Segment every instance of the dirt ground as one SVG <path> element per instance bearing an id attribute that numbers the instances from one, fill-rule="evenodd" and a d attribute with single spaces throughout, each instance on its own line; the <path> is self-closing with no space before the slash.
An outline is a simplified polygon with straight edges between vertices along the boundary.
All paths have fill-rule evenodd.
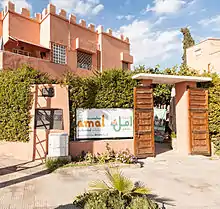
<path id="1" fill-rule="evenodd" d="M 174 208 L 181 209 L 220 209 L 220 160 L 199 156 L 193 156 L 183 157 L 172 151 L 167 152 L 162 152 L 155 158 L 149 158 L 142 161 L 143 165 L 142 169 L 134 166 L 122 168 L 123 173 L 135 181 L 142 181 L 151 189 L 153 198 L 158 202 L 165 204 L 166 209 L 170 209 Z M 72 208 L 71 204 L 73 200 L 74 196 L 85 191 L 88 187 L 88 183 L 97 179 L 104 178 L 104 170 L 100 167 L 78 168 L 70 168 L 60 169 L 49 175 L 44 166 L 39 163 L 30 163 L 24 162 L 5 156 L 0 156 L 0 209 L 20 209 L 33 208 L 37 209 L 50 208 L 60 208 L 58 209 Z"/>

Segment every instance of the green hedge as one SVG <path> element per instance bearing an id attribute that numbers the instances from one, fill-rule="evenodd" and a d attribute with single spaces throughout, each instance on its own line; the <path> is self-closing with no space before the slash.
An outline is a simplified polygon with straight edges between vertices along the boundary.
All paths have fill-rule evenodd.
<path id="1" fill-rule="evenodd" d="M 31 103 L 32 99 L 30 92 L 30 85 L 37 83 L 46 83 L 51 82 L 48 75 L 40 73 L 39 72 L 28 67 L 24 66 L 23 68 L 15 70 L 0 71 L 0 140 L 13 141 L 20 141 L 27 142 L 29 139 L 29 131 L 30 115 L 29 111 L 31 107 Z"/>
<path id="2" fill-rule="evenodd" d="M 42 73 L 26 66 L 25 67 L 15 70 L 0 71 L 0 140 L 15 141 L 23 141 L 25 142 L 29 140 L 29 128 L 30 116 L 29 112 L 32 100 L 30 92 L 30 85 L 35 84 L 56 83 L 69 84 L 69 90 L 70 112 L 72 126 L 71 130 L 74 130 L 75 124 L 74 125 L 75 118 L 74 117 L 76 108 L 133 108 L 133 88 L 138 85 L 138 81 L 132 79 L 132 75 L 142 72 L 151 73 L 176 74 L 186 75 L 196 74 L 188 69 L 182 68 L 177 72 L 177 68 L 166 69 L 162 71 L 158 70 L 158 68 L 152 69 L 145 69 L 142 65 L 134 71 L 126 71 L 114 69 L 105 71 L 101 74 L 97 73 L 90 77 L 85 78 L 76 76 L 72 73 L 68 73 L 59 81 L 51 80 L 48 74 Z M 217 150 L 220 150 L 220 106 L 220 78 L 217 74 L 209 75 L 204 76 L 212 76 L 213 80 L 211 83 L 201 86 L 209 89 L 209 122 L 210 136 L 215 142 Z M 157 85 L 154 90 L 154 98 L 155 104 L 167 104 L 170 99 L 170 92 L 171 86 L 165 85 Z"/>
<path id="3" fill-rule="evenodd" d="M 73 116 L 76 108 L 133 108 L 133 88 L 139 83 L 131 78 L 133 74 L 140 73 L 155 73 L 181 75 L 198 75 L 196 71 L 188 69 L 189 68 L 183 66 L 179 69 L 175 67 L 170 69 L 166 69 L 162 71 L 158 70 L 157 68 L 153 69 L 147 69 L 146 70 L 144 66 L 140 66 L 139 68 L 132 72 L 120 70 L 113 70 L 105 71 L 102 75 L 98 74 L 91 77 L 85 78 L 77 77 L 70 73 L 66 77 L 65 82 L 69 85 L 70 97 L 70 102 L 71 116 Z M 204 76 L 211 76 L 214 80 L 210 83 L 206 83 L 201 86 L 209 89 L 209 124 L 210 136 L 214 142 L 217 150 L 220 150 L 220 105 L 220 77 L 215 74 L 204 74 Z M 169 104 L 172 85 L 167 85 L 163 84 L 161 85 L 156 85 L 154 89 L 154 101 L 155 105 L 160 104 Z M 73 122 L 71 130 L 74 130 L 75 124 Z M 72 117 L 72 121 L 74 121 L 74 117 Z"/>
<path id="4" fill-rule="evenodd" d="M 119 70 L 115 69 L 116 70 L 110 70 L 106 71 L 101 74 L 96 75 L 86 78 L 79 77 L 74 75 L 75 74 L 68 73 L 65 78 L 65 84 L 69 84 L 70 101 L 72 112 L 76 108 L 133 108 L 133 88 L 137 85 L 137 81 L 132 79 L 132 73 L 128 71 Z"/>
<path id="5" fill-rule="evenodd" d="M 202 84 L 202 87 L 207 88 L 209 91 L 209 128 L 210 136 L 212 140 L 214 143 L 216 150 L 217 153 L 220 154 L 220 76 L 216 74 L 204 74 L 204 75 L 213 77 L 212 78 L 212 82 L 204 84 Z"/>
<path id="6" fill-rule="evenodd" d="M 115 70 L 109 70 L 105 71 L 101 74 L 95 74 L 92 76 L 85 78 L 76 76 L 72 73 L 68 73 L 65 77 L 64 83 L 69 85 L 70 110 L 71 130 L 71 138 L 73 138 L 76 126 L 75 121 L 75 112 L 76 108 L 133 108 L 133 88 L 137 85 L 137 81 L 132 79 L 132 73 L 128 71 L 113 69 Z"/>

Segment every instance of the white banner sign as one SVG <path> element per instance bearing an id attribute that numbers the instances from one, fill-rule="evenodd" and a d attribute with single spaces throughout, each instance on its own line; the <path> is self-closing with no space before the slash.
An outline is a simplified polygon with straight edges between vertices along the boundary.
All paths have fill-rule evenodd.
<path id="1" fill-rule="evenodd" d="M 133 137 L 133 111 L 134 110 L 130 109 L 112 108 L 114 109 L 77 109 L 76 114 L 77 127 L 76 136 L 77 139 L 98 138 L 126 138 Z"/>

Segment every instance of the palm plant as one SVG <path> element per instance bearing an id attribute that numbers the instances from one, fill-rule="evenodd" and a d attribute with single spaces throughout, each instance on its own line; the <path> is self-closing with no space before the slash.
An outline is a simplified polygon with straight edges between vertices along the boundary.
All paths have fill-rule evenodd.
<path id="1" fill-rule="evenodd" d="M 142 183 L 138 182 L 135 183 L 135 184 L 128 178 L 123 175 L 122 171 L 121 171 L 118 169 L 112 169 L 106 168 L 106 170 L 105 174 L 108 180 L 108 182 L 107 182 L 100 180 L 95 181 L 90 184 L 90 191 L 97 192 L 104 192 L 108 191 L 113 192 L 118 192 L 120 197 L 127 196 L 132 195 L 130 196 L 137 195 L 145 195 L 150 193 L 150 190 L 143 185 Z"/>
<path id="2" fill-rule="evenodd" d="M 143 185 L 142 183 L 138 182 L 134 183 L 128 178 L 124 176 L 122 172 L 118 169 L 112 169 L 106 168 L 105 174 L 108 180 L 109 181 L 105 181 L 99 180 L 95 181 L 90 184 L 90 191 L 81 195 L 77 196 L 74 201 L 74 205 L 85 209 L 89 208 L 90 209 L 159 209 L 158 204 L 153 201 L 146 195 L 150 193 L 150 190 Z"/>

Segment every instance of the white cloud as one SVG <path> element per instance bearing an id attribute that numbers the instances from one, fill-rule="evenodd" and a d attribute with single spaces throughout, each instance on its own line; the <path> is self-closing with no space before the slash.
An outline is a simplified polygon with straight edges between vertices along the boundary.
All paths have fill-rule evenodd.
<path id="1" fill-rule="evenodd" d="M 150 12 L 148 11 L 156 12 L 158 14 L 169 14 L 178 12 L 186 3 L 186 1 L 184 0 L 155 0 L 153 1 L 153 5 L 152 8 L 149 4 L 145 10 L 145 12 Z"/>
<path id="2" fill-rule="evenodd" d="M 101 12 L 104 8 L 104 5 L 100 3 L 100 0 L 51 0 L 51 4 L 52 2 L 57 8 L 66 10 L 69 14 L 70 13 L 74 12 L 72 13 L 78 14 L 83 16 L 88 15 L 96 15 Z"/>
<path id="3" fill-rule="evenodd" d="M 189 15 L 193 15 L 196 14 L 196 11 L 193 11 L 189 12 Z"/>
<path id="4" fill-rule="evenodd" d="M 182 45 L 181 46 L 180 32 L 179 30 L 175 30 L 159 31 L 155 30 L 154 25 L 147 20 L 134 20 L 131 24 L 120 27 L 117 33 L 122 33 L 130 38 L 131 45 L 131 49 L 132 53 L 135 58 L 135 65 L 143 64 L 150 65 L 154 65 L 158 64 L 162 60 L 166 60 L 175 54 L 180 52 Z"/>
<path id="5" fill-rule="evenodd" d="M 15 4 L 15 8 L 17 12 L 20 12 L 22 8 L 27 8 L 31 10 L 32 8 L 31 4 L 27 2 L 29 1 L 25 0 L 11 0 L 11 2 Z M 0 7 L 4 8 L 7 4 L 9 0 L 1 0 L 0 3 Z"/>
<path id="6" fill-rule="evenodd" d="M 129 21 L 130 20 L 134 19 L 135 16 L 133 15 L 124 15 L 126 16 L 122 15 L 119 15 L 115 18 L 119 20 L 125 19 Z"/>
<path id="7" fill-rule="evenodd" d="M 157 25 L 161 24 L 163 21 L 167 19 L 167 17 L 165 16 L 160 16 L 156 21 L 154 24 Z"/>
<path id="8" fill-rule="evenodd" d="M 189 5 L 193 5 L 197 3 L 198 0 L 193 0 L 188 3 Z"/>
<path id="9" fill-rule="evenodd" d="M 211 24 L 220 24 L 220 15 L 216 15 L 218 16 L 215 16 L 201 20 L 197 23 L 203 26 L 207 26 Z"/>

